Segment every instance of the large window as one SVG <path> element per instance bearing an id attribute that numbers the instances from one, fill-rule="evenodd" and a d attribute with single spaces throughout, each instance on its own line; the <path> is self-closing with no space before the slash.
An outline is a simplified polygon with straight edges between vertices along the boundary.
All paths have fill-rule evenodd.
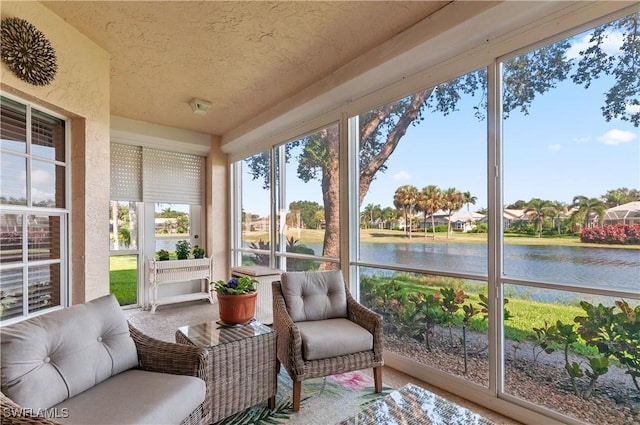
<path id="1" fill-rule="evenodd" d="M 639 200 L 640 153 L 638 128 L 639 52 L 629 44 L 639 39 L 638 27 L 639 19 L 637 14 L 551 44 L 545 45 L 502 62 L 504 186 L 503 281 L 501 288 L 510 314 L 504 322 L 504 343 L 508 354 L 503 360 L 505 393 L 581 420 L 613 423 L 619 418 L 617 411 L 631 406 L 640 393 L 636 377 L 640 372 L 640 336 L 633 310 L 640 311 L 640 226 L 614 215 L 604 224 L 609 210 L 633 209 Z M 573 399 L 575 403 L 557 402 L 562 397 Z M 535 72 L 541 65 L 547 70 L 543 75 Z M 541 389 L 535 392 L 526 389 L 534 385 Z"/>
<path id="2" fill-rule="evenodd" d="M 287 160 L 277 162 L 276 174 L 282 178 L 280 189 L 276 191 L 278 211 L 278 258 L 282 269 L 292 271 L 323 270 L 332 269 L 338 265 L 340 237 L 339 214 L 340 174 L 339 133 L 337 123 L 324 128 L 279 147 L 279 157 Z M 319 261 L 317 257 L 325 257 L 324 261 Z"/>
<path id="3" fill-rule="evenodd" d="M 373 109 L 351 120 L 358 128 L 359 239 L 357 264 L 376 266 L 359 268 L 360 297 L 364 303 L 385 317 L 385 346 L 387 350 L 484 386 L 488 386 L 488 341 L 486 315 L 480 314 L 487 295 L 487 194 L 486 175 L 487 141 L 486 108 L 470 95 L 476 90 L 480 93 L 486 92 L 486 70 L 483 69 L 417 92 L 394 102 Z M 475 275 L 478 279 L 470 280 L 467 275 Z M 461 96 L 451 96 L 451 92 L 459 92 Z"/>
<path id="4" fill-rule="evenodd" d="M 242 236 L 235 252 L 241 253 L 242 265 L 255 265 L 272 266 L 291 271 L 329 270 L 339 267 L 340 244 L 340 168 L 339 125 L 333 124 L 299 138 L 275 147 L 272 151 L 257 154 L 233 165 L 242 182 L 241 193 L 234 196 L 242 201 L 235 218 L 236 232 Z M 271 195 L 275 199 L 276 211 L 275 223 L 271 223 Z M 251 224 L 247 226 L 247 217 L 251 217 Z M 271 174 L 272 160 L 276 164 Z"/>
<path id="5" fill-rule="evenodd" d="M 66 295 L 67 245 L 67 186 L 66 121 L 31 106 L 2 96 L 0 103 L 0 321 L 24 317 L 51 308 L 65 305 Z"/>
<path id="6" fill-rule="evenodd" d="M 385 317 L 385 363 L 476 401 L 522 413 L 531 420 L 532 412 L 559 420 L 604 423 L 640 423 L 637 400 L 640 394 L 640 225 L 637 212 L 640 204 L 639 67 L 640 14 L 636 13 L 585 32 L 524 49 L 491 61 L 487 67 L 452 78 L 434 81 L 433 75 L 456 75 L 439 69 L 425 74 L 413 93 L 395 93 L 387 87 L 366 98 L 339 110 L 349 138 L 340 158 L 343 168 L 339 185 L 341 218 L 339 250 L 331 252 L 330 195 L 328 146 L 322 132 L 288 142 L 276 141 L 270 154 L 275 168 L 269 189 L 278 215 L 271 224 L 272 256 L 289 256 L 283 247 L 286 240 L 300 240 L 317 255 L 320 248 L 325 258 L 340 257 L 340 267 L 359 300 Z M 317 244 L 313 243 L 307 206 L 324 210 L 325 227 L 315 228 Z M 371 99 L 399 99 L 375 107 Z M 320 195 L 314 179 L 321 181 L 322 204 L 313 197 Z M 247 185 L 235 184 L 244 198 Z M 462 59 L 460 69 L 474 69 Z M 304 197 L 298 196 L 298 185 L 304 187 Z"/>
<path id="7" fill-rule="evenodd" d="M 487 200 L 486 169 L 487 147 L 486 108 L 470 95 L 465 96 L 465 85 L 473 85 L 478 92 L 486 92 L 485 70 L 481 70 L 415 93 L 392 103 L 375 108 L 359 116 L 358 164 L 359 212 L 359 262 L 385 264 L 394 267 L 398 265 L 426 270 L 446 270 L 487 275 L 487 227 L 486 222 Z M 460 91 L 461 98 L 451 97 L 449 91 Z"/>
<path id="8" fill-rule="evenodd" d="M 236 229 L 239 228 L 239 246 L 243 249 L 237 252 L 240 257 L 238 264 L 247 265 L 271 266 L 271 195 L 270 189 L 271 183 L 271 151 L 264 151 L 236 164 L 238 176 L 237 181 L 241 186 L 241 190 L 235 195 L 240 197 L 238 207 L 240 214 L 236 217 L 237 223 Z"/>

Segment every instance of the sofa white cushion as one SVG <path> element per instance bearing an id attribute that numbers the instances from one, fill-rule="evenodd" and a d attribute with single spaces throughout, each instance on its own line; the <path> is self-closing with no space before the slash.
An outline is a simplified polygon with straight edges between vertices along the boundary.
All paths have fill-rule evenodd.
<path id="1" fill-rule="evenodd" d="M 345 285 L 340 270 L 320 272 L 284 272 L 281 277 L 281 287 L 286 306 L 290 316 L 293 322 L 322 320 L 326 319 L 347 317 L 347 306 Z"/>
<path id="2" fill-rule="evenodd" d="M 2 392 L 22 407 L 37 409 L 48 408 L 76 395 L 121 372 L 138 366 L 137 349 L 130 335 L 127 322 L 115 297 L 110 295 L 0 328 L 1 360 L 2 367 L 1 380 Z"/>
<path id="3" fill-rule="evenodd" d="M 369 331 L 355 323 L 343 318 L 338 318 L 319 321 L 308 321 L 296 323 L 301 335 L 302 341 L 302 355 L 305 360 L 314 360 L 330 358 L 365 351 L 373 350 L 373 336 Z"/>
<path id="4" fill-rule="evenodd" d="M 64 424 L 78 424 L 87 425 L 100 424 L 111 425 L 134 424 L 147 424 L 160 425 L 179 424 L 204 401 L 206 393 L 206 383 L 197 377 L 134 370 L 130 370 L 119 374 L 72 398 L 54 406 L 54 411 L 65 417 L 55 419 Z"/>

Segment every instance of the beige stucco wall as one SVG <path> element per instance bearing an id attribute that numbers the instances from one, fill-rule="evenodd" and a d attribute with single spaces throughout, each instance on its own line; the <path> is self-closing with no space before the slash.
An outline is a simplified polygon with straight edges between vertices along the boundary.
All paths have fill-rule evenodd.
<path id="1" fill-rule="evenodd" d="M 229 172 L 227 155 L 220 148 L 221 140 L 220 136 L 211 136 L 211 151 L 207 158 L 207 181 L 205 203 L 206 201 L 206 214 L 207 254 L 213 258 L 213 280 L 226 280 L 230 276 L 229 263 L 229 239 L 231 219 L 229 196 Z"/>
<path id="2" fill-rule="evenodd" d="M 50 41 L 56 52 L 58 68 L 56 76 L 51 84 L 43 87 L 31 85 L 17 78 L 3 62 L 0 68 L 0 86 L 2 90 L 71 118 L 71 206 L 71 246 L 70 255 L 71 261 L 72 303 L 79 303 L 109 293 L 108 225 L 109 177 L 109 161 L 110 59 L 109 54 L 39 3 L 2 1 L 0 8 L 1 18 L 18 17 L 26 20 L 40 30 Z"/>

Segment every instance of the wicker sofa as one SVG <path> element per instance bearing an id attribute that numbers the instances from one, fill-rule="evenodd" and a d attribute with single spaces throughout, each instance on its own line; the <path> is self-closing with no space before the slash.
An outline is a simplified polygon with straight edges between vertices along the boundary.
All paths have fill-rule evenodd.
<path id="1" fill-rule="evenodd" d="M 200 348 L 155 340 L 141 333 L 128 323 L 115 298 L 109 295 L 75 306 L 36 317 L 0 328 L 1 393 L 2 423 L 13 424 L 188 424 L 209 424 L 210 414 L 206 383 L 208 352 Z"/>

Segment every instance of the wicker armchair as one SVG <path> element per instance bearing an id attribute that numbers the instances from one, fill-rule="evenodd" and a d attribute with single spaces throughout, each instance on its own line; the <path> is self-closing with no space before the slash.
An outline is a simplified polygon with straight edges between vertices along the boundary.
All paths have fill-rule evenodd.
<path id="1" fill-rule="evenodd" d="M 138 355 L 139 365 L 140 370 L 180 375 L 186 375 L 198 377 L 207 382 L 208 351 L 201 348 L 162 341 L 149 337 L 138 330 L 129 323 L 130 334 L 135 343 Z M 1 424 L 13 424 L 20 425 L 24 424 L 55 425 L 60 423 L 53 419 L 45 417 L 34 410 L 23 409 L 4 394 L 0 392 Z M 211 416 L 209 396 L 207 387 L 207 395 L 204 402 L 186 418 L 180 423 L 184 425 L 209 424 Z"/>
<path id="2" fill-rule="evenodd" d="M 279 362 L 287 371 L 293 381 L 293 410 L 298 411 L 300 407 L 302 380 L 369 368 L 373 368 L 375 392 L 380 392 L 382 388 L 383 342 L 383 324 L 382 317 L 359 304 L 351 295 L 343 280 L 340 270 L 325 272 L 293 272 L 283 273 L 281 280 L 272 283 L 274 327 L 277 333 L 277 357 Z M 335 351 L 334 355 L 322 358 L 325 353 Z"/>

